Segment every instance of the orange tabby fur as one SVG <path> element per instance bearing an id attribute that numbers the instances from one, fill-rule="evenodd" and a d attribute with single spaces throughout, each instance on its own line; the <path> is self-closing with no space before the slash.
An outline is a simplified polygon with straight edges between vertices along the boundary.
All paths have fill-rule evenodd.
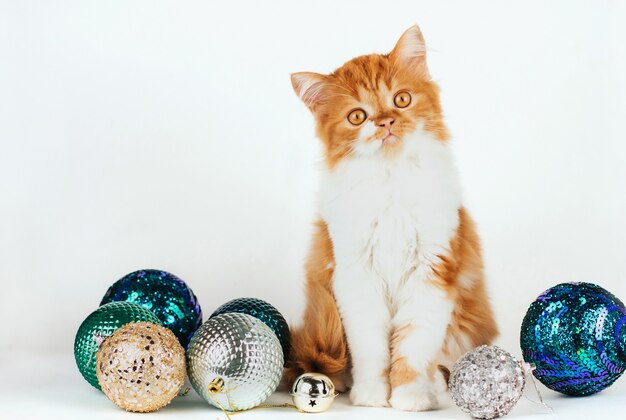
<path id="1" fill-rule="evenodd" d="M 349 366 L 349 359 L 348 348 L 341 320 L 332 291 L 332 278 L 334 266 L 334 260 L 332 243 L 325 223 L 320 220 L 316 223 L 309 259 L 306 264 L 306 284 L 307 304 L 304 314 L 303 326 L 298 329 L 292 329 L 291 341 L 292 349 L 285 373 L 285 379 L 291 384 L 299 374 L 306 372 L 321 372 L 333 378 L 338 389 L 345 389 L 344 378 Z"/>
<path id="2" fill-rule="evenodd" d="M 345 117 L 358 103 L 355 98 L 367 97 L 370 92 L 385 89 L 392 91 L 395 86 L 409 86 L 413 95 L 413 106 L 408 117 L 393 109 L 371 118 L 395 117 L 394 131 L 400 137 L 416 129 L 417 125 L 423 123 L 423 129 L 431 133 L 440 141 L 447 142 L 448 136 L 443 120 L 437 85 L 431 80 L 424 60 L 416 61 L 412 67 L 398 66 L 399 51 L 402 47 L 402 39 L 393 51 L 386 55 L 374 54 L 358 57 L 348 62 L 331 74 L 297 73 L 292 76 L 293 87 L 316 117 L 316 132 L 324 145 L 326 165 L 331 169 L 351 154 L 355 129 L 344 124 Z M 306 287 L 307 303 L 302 326 L 292 329 L 292 351 L 285 373 L 285 379 L 289 384 L 302 372 L 321 372 L 332 378 L 339 390 L 345 390 L 349 383 L 350 357 L 340 315 L 334 298 L 332 285 L 334 264 L 333 245 L 325 221 L 318 220 L 306 266 Z M 441 350 L 442 359 L 455 360 L 471 347 L 489 343 L 499 334 L 489 305 L 484 283 L 482 259 L 479 240 L 474 223 L 462 206 L 458 211 L 459 225 L 449 245 L 449 254 L 439 256 L 441 263 L 434 267 L 429 281 L 446 292 L 448 298 L 454 302 L 454 309 Z M 408 323 L 391 332 L 390 341 L 391 362 L 389 370 L 381 373 L 387 376 L 392 388 L 413 381 L 418 374 L 409 367 L 403 357 L 395 354 L 395 348 L 413 326 Z M 438 368 L 446 375 L 450 366 L 440 366 L 435 360 L 429 364 L 427 375 L 432 376 Z M 394 144 L 390 144 L 387 153 L 393 153 Z"/>
<path id="3" fill-rule="evenodd" d="M 332 278 L 334 261 L 332 243 L 325 223 L 321 220 L 316 223 L 316 230 L 306 266 L 307 278 L 306 288 L 307 300 L 302 326 L 292 329 L 292 352 L 285 371 L 285 381 L 291 384 L 299 374 L 306 372 L 318 372 L 326 374 L 334 380 L 338 389 L 345 391 L 349 366 L 349 353 L 340 317 L 332 291 Z M 484 283 L 482 259 L 479 240 L 472 220 L 464 209 L 459 209 L 460 225 L 450 246 L 451 254 L 442 258 L 444 262 L 438 269 L 435 281 L 455 303 L 455 309 L 441 352 L 453 360 L 459 358 L 465 351 L 464 344 L 456 342 L 462 332 L 470 338 L 472 347 L 491 343 L 499 333 L 490 306 L 485 304 L 488 300 Z M 397 329 L 392 335 L 390 346 L 392 353 L 392 361 L 389 378 L 392 387 L 413 380 L 414 374 L 400 359 L 394 360 L 393 353 L 394 343 L 402 339 L 405 332 Z M 460 274 L 472 277 L 475 283 L 468 289 L 459 285 Z"/>

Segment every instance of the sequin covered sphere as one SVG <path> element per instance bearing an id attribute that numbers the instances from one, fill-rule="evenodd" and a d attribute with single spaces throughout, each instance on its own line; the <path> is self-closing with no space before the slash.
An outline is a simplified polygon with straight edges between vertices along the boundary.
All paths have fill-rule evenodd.
<path id="1" fill-rule="evenodd" d="M 148 412 L 155 411 L 168 404 L 179 392 L 183 385 L 186 371 L 184 350 L 171 330 L 156 324 L 143 322 L 126 324 L 104 341 L 97 353 L 97 377 L 104 393 L 116 405 L 128 411 L 137 412 Z"/>
<path id="2" fill-rule="evenodd" d="M 282 350 L 279 342 L 272 330 L 259 320 L 247 314 L 235 313 L 227 313 L 211 318 L 201 326 L 191 340 L 187 353 L 188 373 L 190 381 L 196 392 L 212 405 L 228 411 L 237 411 L 252 408 L 266 400 L 277 387 L 281 377 L 284 363 Z"/>
<path id="3" fill-rule="evenodd" d="M 202 322 L 202 310 L 193 292 L 184 281 L 173 275 L 164 271 L 147 269 L 134 272 L 127 275 L 116 282 L 110 287 L 101 301 L 101 305 L 115 301 L 124 301 L 137 303 L 150 310 L 161 320 L 161 324 L 171 329 L 180 341 L 181 345 L 186 348 L 193 334 Z"/>
<path id="4" fill-rule="evenodd" d="M 525 384 L 525 376 L 521 365 L 510 353 L 496 346 L 489 346 L 483 345 L 467 353 L 456 362 L 451 372 L 449 383 L 449 388 L 451 396 L 456 405 L 464 411 L 471 414 L 473 418 L 490 419 L 508 414 L 522 395 Z"/>
<path id="5" fill-rule="evenodd" d="M 608 291 L 594 284 L 586 283 L 564 283 L 551 288 L 544 292 L 531 304 L 523 321 L 520 340 L 524 358 L 528 362 L 536 365 L 535 376 L 546 386 L 561 393 L 574 396 L 582 396 L 596 393 L 611 385 L 626 369 L 626 310 L 623 303 Z"/>
<path id="6" fill-rule="evenodd" d="M 230 301 L 224 304 L 214 311 L 210 318 L 225 313 L 244 313 L 255 317 L 263 322 L 275 333 L 281 344 L 285 360 L 287 360 L 290 352 L 290 336 L 288 324 L 283 316 L 274 306 L 267 302 L 256 298 L 239 298 Z"/>
<path id="7" fill-rule="evenodd" d="M 99 389 L 101 389 L 96 376 L 96 353 L 101 343 L 118 329 L 124 325 L 133 322 L 140 322 L 144 321 L 148 322 L 159 323 L 159 319 L 150 311 L 135 303 L 125 302 L 114 302 L 102 306 L 88 316 L 83 322 L 79 328 L 75 337 L 74 346 L 74 355 L 79 370 L 82 375 L 90 384 Z"/>

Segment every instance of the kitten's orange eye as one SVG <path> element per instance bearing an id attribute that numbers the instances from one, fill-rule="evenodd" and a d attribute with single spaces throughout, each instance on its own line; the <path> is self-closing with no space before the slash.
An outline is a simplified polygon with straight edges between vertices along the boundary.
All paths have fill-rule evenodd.
<path id="1" fill-rule="evenodd" d="M 363 123 L 365 120 L 367 116 L 364 110 L 359 108 L 354 110 L 350 112 L 347 118 L 349 122 L 353 125 L 357 126 Z"/>
<path id="2" fill-rule="evenodd" d="M 394 104 L 399 108 L 406 108 L 411 102 L 411 96 L 408 92 L 404 91 L 396 94 L 394 98 Z"/>

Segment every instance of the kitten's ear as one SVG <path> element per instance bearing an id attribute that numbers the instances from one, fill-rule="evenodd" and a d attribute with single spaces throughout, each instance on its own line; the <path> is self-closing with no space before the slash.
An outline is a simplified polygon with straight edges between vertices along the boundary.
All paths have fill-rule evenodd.
<path id="1" fill-rule="evenodd" d="M 291 80 L 293 88 L 295 92 L 311 111 L 314 111 L 316 107 L 326 99 L 327 94 L 326 90 L 328 76 L 311 72 L 301 72 L 291 74 Z"/>
<path id="2" fill-rule="evenodd" d="M 390 55 L 397 64 L 418 72 L 429 78 L 429 74 L 426 63 L 426 48 L 424 38 L 418 25 L 414 25 L 405 31 L 400 38 Z"/>

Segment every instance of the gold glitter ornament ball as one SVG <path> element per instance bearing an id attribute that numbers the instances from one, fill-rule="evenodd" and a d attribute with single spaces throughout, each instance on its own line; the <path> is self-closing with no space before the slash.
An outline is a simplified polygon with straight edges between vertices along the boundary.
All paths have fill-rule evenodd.
<path id="1" fill-rule="evenodd" d="M 184 382 L 186 368 L 185 353 L 179 341 L 172 331 L 162 326 L 147 322 L 126 324 L 104 341 L 97 353 L 96 373 L 100 386 L 107 397 L 119 407 L 132 412 L 148 412 L 155 411 L 170 403 L 173 398 L 180 392 Z"/>

